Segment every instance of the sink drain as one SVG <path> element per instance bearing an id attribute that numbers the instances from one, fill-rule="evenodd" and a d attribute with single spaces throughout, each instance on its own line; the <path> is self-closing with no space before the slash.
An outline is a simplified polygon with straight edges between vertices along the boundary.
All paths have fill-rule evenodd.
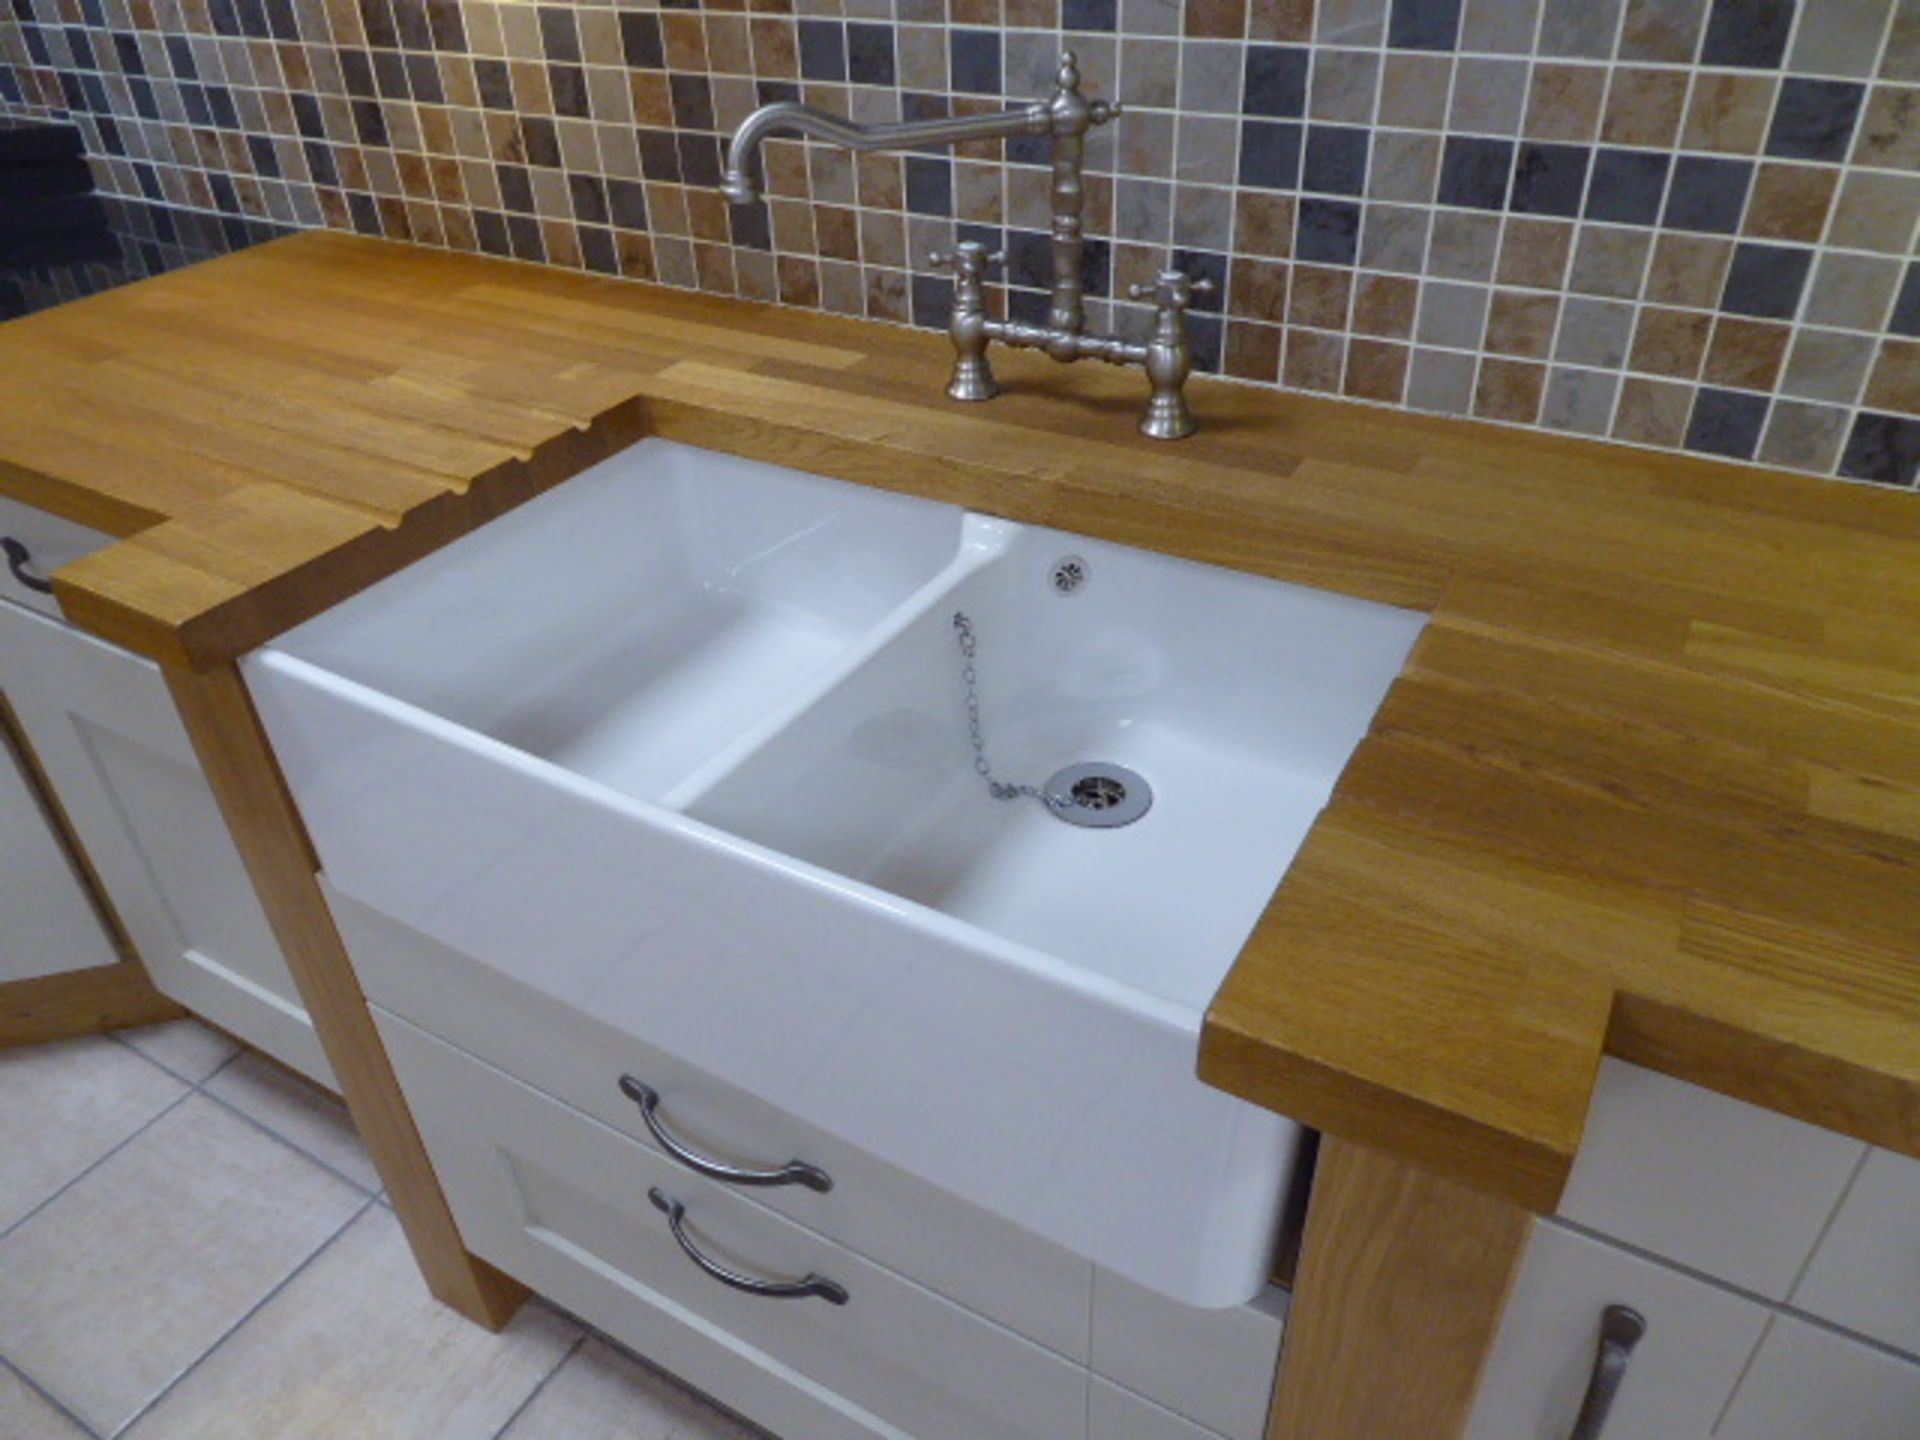
<path id="1" fill-rule="evenodd" d="M 1043 787 L 1051 813 L 1067 823 L 1088 828 L 1115 828 L 1132 823 L 1147 813 L 1152 804 L 1152 790 L 1145 778 L 1128 768 L 1105 762 L 1081 762 L 1062 769 L 1050 777 Z"/>

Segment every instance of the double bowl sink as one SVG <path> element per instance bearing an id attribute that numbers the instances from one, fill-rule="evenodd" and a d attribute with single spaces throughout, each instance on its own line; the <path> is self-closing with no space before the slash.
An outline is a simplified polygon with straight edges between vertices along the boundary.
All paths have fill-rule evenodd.
<path id="1" fill-rule="evenodd" d="M 1404 661 L 1425 616 L 650 439 L 284 636 L 244 662 L 248 681 L 333 887 L 494 969 L 1103 1265 L 1192 1305 L 1238 1305 L 1263 1285 L 1300 1134 L 1294 1123 L 1200 1084 L 1194 1073 L 1201 1017 Z M 997 798 L 992 779 L 1041 791 Z"/>

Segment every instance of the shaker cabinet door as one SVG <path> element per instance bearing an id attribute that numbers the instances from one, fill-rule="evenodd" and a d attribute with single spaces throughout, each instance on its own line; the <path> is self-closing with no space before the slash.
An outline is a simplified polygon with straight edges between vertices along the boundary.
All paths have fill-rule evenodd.
<path id="1" fill-rule="evenodd" d="M 158 989 L 212 1021 L 322 1083 L 333 1085 L 332 1074 L 157 666 L 64 624 L 0 599 L 0 683 L 77 836 Z"/>
<path id="2" fill-rule="evenodd" d="M 1470 1440 L 1571 1440 L 1590 1390 L 1605 1421 L 1590 1424 L 1579 1440 L 1707 1440 L 1763 1332 L 1768 1314 L 1763 1305 L 1549 1222 L 1539 1222 L 1491 1357 L 1468 1433 Z M 1600 1404 L 1599 1357 L 1606 1312 L 1624 1306 L 1644 1321 L 1644 1330 L 1623 1356 L 1625 1367 L 1609 1405 Z"/>
<path id="3" fill-rule="evenodd" d="M 38 793 L 4 735 L 0 732 L 0 983 L 110 965 L 121 959 Z"/>

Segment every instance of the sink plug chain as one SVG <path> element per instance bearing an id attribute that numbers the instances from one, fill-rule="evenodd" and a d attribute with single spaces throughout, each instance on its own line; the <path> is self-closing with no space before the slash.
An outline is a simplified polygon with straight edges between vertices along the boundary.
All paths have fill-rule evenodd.
<path id="1" fill-rule="evenodd" d="M 955 611 L 952 622 L 963 661 L 961 675 L 965 688 L 969 736 L 974 755 L 974 770 L 986 783 L 993 798 L 1004 801 L 1026 798 L 1036 799 L 1056 812 L 1068 810 L 1078 802 L 1070 796 L 1048 792 L 1035 785 L 1010 783 L 996 779 L 985 750 L 980 711 L 980 700 L 975 660 L 978 642 L 971 618 L 963 611 Z"/>

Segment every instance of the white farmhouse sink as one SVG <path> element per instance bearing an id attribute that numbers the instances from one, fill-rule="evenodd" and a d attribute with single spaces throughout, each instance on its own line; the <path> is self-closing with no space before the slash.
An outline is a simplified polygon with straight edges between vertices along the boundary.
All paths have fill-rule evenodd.
<path id="1" fill-rule="evenodd" d="M 1193 1075 L 1201 1017 L 1423 626 L 1423 616 L 649 440 L 282 638 L 246 661 L 246 674 L 331 882 L 343 892 L 509 976 L 1122 1274 L 1196 1306 L 1238 1305 L 1263 1285 L 1299 1134 L 1293 1123 L 1202 1085 Z M 975 770 L 954 614 L 974 632 L 982 741 L 997 778 L 1037 784 L 1074 761 L 1123 765 L 1151 789 L 1151 809 L 1120 829 L 1070 826 L 1037 799 L 996 800 Z M 1084 581 L 1063 596 L 1055 575 L 1070 557 Z"/>

